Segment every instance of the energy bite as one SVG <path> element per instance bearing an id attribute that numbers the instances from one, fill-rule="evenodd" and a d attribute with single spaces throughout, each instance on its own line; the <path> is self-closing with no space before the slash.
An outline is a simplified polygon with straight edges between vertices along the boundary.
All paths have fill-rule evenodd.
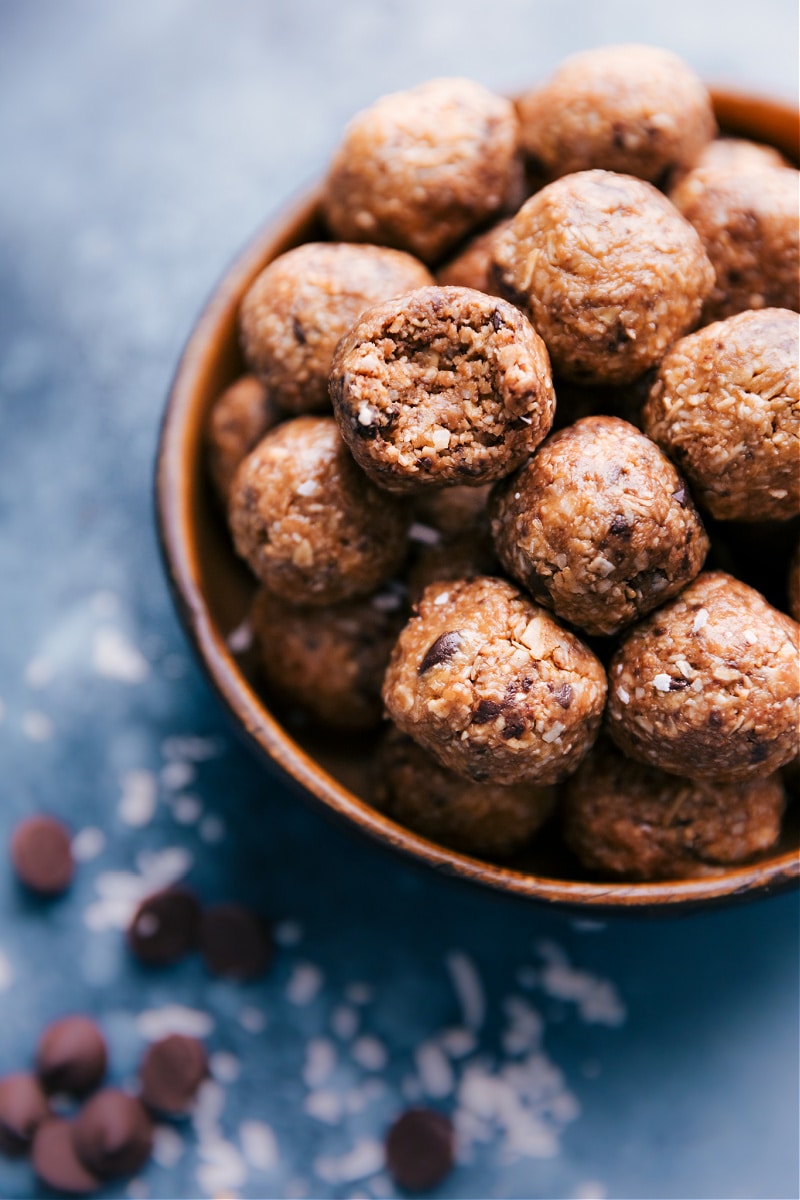
<path id="1" fill-rule="evenodd" d="M 708 167 L 690 171 L 671 192 L 670 197 L 676 207 L 698 232 L 715 272 L 715 283 L 703 307 L 702 324 L 719 320 L 749 309 L 772 307 L 800 310 L 800 239 L 798 229 L 798 171 L 787 167 L 743 170 L 734 165 L 727 167 Z"/>
<path id="2" fill-rule="evenodd" d="M 414 513 L 425 526 L 432 527 L 430 532 L 448 536 L 471 533 L 485 521 L 488 501 L 492 486 L 488 484 L 477 487 L 456 486 L 436 491 L 423 492 L 413 500 Z M 414 525 L 409 533 L 413 541 L 415 529 L 420 530 L 420 525 Z M 423 541 L 427 540 L 423 535 L 417 539 Z"/>
<path id="3" fill-rule="evenodd" d="M 800 398 L 798 317 L 786 309 L 763 309 L 745 312 L 709 326 L 677 342 L 663 360 L 643 413 L 645 430 L 685 472 L 699 501 L 719 520 L 785 520 L 800 513 Z"/>
<path id="4" fill-rule="evenodd" d="M 233 479 L 240 463 L 268 431 L 278 423 L 281 415 L 275 404 L 270 399 L 262 382 L 252 375 L 245 375 L 223 391 L 210 410 L 206 428 L 206 441 L 209 472 L 219 497 L 226 503 Z"/>
<path id="5" fill-rule="evenodd" d="M 492 499 L 492 531 L 495 548 L 502 565 L 535 599 L 590 635 L 612 635 L 681 590 L 701 569 L 710 544 L 683 480 L 655 444 L 628 423 L 611 416 L 588 416 L 551 437 L 521 470 L 499 486 Z"/>
<path id="6" fill-rule="evenodd" d="M 564 797 L 564 826 L 566 840 L 583 864 L 593 870 L 634 879 L 664 879 L 709 875 L 719 866 L 740 863 L 770 849 L 779 838 L 786 793 L 779 775 L 730 783 L 680 778 L 629 760 L 602 738 L 566 785 Z"/>
<path id="7" fill-rule="evenodd" d="M 795 757 L 798 749 L 798 700 L 800 693 L 798 626 L 793 620 L 770 606 L 758 592 L 721 571 L 703 573 L 678 596 L 633 629 L 619 647 L 609 667 L 608 728 L 613 739 L 626 755 L 670 773 L 700 779 L 735 781 L 766 777 Z"/>
<path id="8" fill-rule="evenodd" d="M 437 282 L 443 286 L 454 286 L 469 287 L 487 294 L 494 294 L 494 286 L 491 273 L 494 248 L 497 241 L 510 224 L 510 218 L 506 218 L 470 241 L 457 255 L 437 271 L 436 276 Z"/>
<path id="9" fill-rule="evenodd" d="M 559 782 L 574 770 L 595 739 L 605 702 L 606 678 L 602 666 L 588 648 L 510 584 L 497 578 L 482 577 L 471 580 L 431 584 L 424 592 L 415 615 L 402 631 L 392 655 L 383 690 L 384 704 L 395 723 L 446 766 L 468 779 L 500 785 Z"/>
<path id="10" fill-rule="evenodd" d="M 427 262 L 436 262 L 471 231 L 520 198 L 522 172 L 518 149 L 518 123 L 513 103 L 462 77 L 431 80 L 411 89 L 384 96 L 352 119 L 330 167 L 323 201 L 324 215 L 334 236 L 342 240 L 390 245 L 409 251 Z"/>
<path id="11" fill-rule="evenodd" d="M 491 856 L 511 855 L 526 843 L 546 820 L 555 806 L 556 789 L 527 783 L 505 786 L 470 781 L 443 766 L 410 738 L 396 729 L 391 729 L 380 746 L 375 766 L 375 782 L 372 799 L 377 809 L 428 838 L 468 853 Z"/>
<path id="12" fill-rule="evenodd" d="M 477 486 L 498 479 L 518 466 L 548 434 L 556 405 L 546 347 L 527 319 L 510 303 L 467 288 L 429 286 L 370 309 L 339 344 L 333 362 L 329 387 L 343 438 L 367 476 L 386 490 L 404 494 L 454 484 Z"/>
<path id="13" fill-rule="evenodd" d="M 693 165 L 695 169 L 716 168 L 733 168 L 740 172 L 767 167 L 787 167 L 792 164 L 773 146 L 741 138 L 722 136 L 714 139 L 708 143 Z"/>
<path id="14" fill-rule="evenodd" d="M 494 277 L 500 292 L 524 308 L 546 343 L 555 373 L 575 382 L 629 383 L 659 362 L 668 346 L 695 324 L 715 276 L 697 232 L 653 186 L 638 179 L 597 169 L 570 175 L 551 183 L 526 202 L 498 241 L 494 254 Z"/>
<path id="15" fill-rule="evenodd" d="M 331 417 L 304 416 L 290 420 L 269 433 L 242 463 L 233 482 L 229 504 L 229 521 L 236 549 L 268 589 L 287 602 L 314 606 L 332 604 L 373 591 L 398 568 L 406 552 L 409 517 L 402 505 L 374 487 L 356 467 Z"/>
<path id="16" fill-rule="evenodd" d="M 366 309 L 383 300 L 433 282 L 432 277 L 423 264 L 410 255 L 383 247 L 334 243 L 307 243 L 288 251 L 269 264 L 254 281 L 242 301 L 239 318 L 242 349 L 251 370 L 262 380 L 272 403 L 292 414 L 329 410 L 328 377 L 336 344 Z"/>
<path id="17" fill-rule="evenodd" d="M 551 179 L 574 172 L 597 168 L 633 175 L 660 184 L 678 169 L 690 167 L 717 130 L 710 97 L 699 77 L 678 57 L 665 49 L 633 44 L 597 48 L 569 57 L 546 85 L 523 95 L 518 104 L 523 148 Z"/>
<path id="18" fill-rule="evenodd" d="M 285 700 L 302 708 L 322 725 L 339 730 L 364 731 L 379 725 L 382 717 L 381 686 L 392 648 L 404 621 L 401 598 L 391 591 L 325 608 L 303 608 L 281 601 L 262 587 L 254 602 L 251 618 L 260 664 L 267 683 Z"/>

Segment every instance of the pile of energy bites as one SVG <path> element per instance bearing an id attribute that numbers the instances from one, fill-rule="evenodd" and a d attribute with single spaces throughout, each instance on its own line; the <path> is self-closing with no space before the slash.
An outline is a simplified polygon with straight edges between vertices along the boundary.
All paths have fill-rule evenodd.
<path id="1" fill-rule="evenodd" d="M 596 875 L 645 879 L 704 875 L 765 852 L 777 842 L 786 797 L 781 773 L 798 755 L 798 625 L 747 583 L 746 547 L 778 545 L 785 558 L 778 602 L 800 619 L 800 558 L 785 585 L 800 506 L 798 370 L 798 173 L 774 148 L 718 135 L 708 92 L 690 68 L 666 50 L 620 45 L 579 54 L 516 104 L 467 79 L 440 79 L 381 99 L 350 122 L 326 179 L 321 208 L 332 241 L 300 245 L 268 264 L 242 299 L 239 334 L 248 372 L 218 398 L 208 426 L 209 465 L 238 552 L 261 583 L 251 617 L 262 672 L 270 691 L 329 729 L 365 733 L 390 723 L 374 758 L 374 804 L 429 838 L 484 857 L 513 854 L 559 809 L 568 846 Z"/>

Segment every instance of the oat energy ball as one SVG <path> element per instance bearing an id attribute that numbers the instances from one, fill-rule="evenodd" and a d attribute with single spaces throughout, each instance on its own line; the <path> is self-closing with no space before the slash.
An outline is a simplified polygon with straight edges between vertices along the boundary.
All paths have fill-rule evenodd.
<path id="1" fill-rule="evenodd" d="M 240 463 L 268 431 L 282 419 L 280 412 L 270 399 L 262 382 L 252 375 L 245 375 L 223 391 L 210 410 L 206 428 L 206 440 L 209 471 L 214 485 L 221 500 L 226 501 L 236 471 Z"/>
<path id="2" fill-rule="evenodd" d="M 495 275 L 500 291 L 525 309 L 547 345 L 555 373 L 577 382 L 628 383 L 656 364 L 673 341 L 694 326 L 715 276 L 697 233 L 660 192 L 642 180 L 598 170 L 569 175 L 547 186 L 525 203 L 495 247 Z"/>
<path id="3" fill-rule="evenodd" d="M 722 865 L 740 863 L 770 849 L 779 838 L 786 793 L 778 772 L 768 777 L 728 783 L 681 778 L 629 760 L 602 738 L 565 787 L 564 820 L 565 838 L 583 864 L 592 870 L 635 879 L 682 878 L 712 874 Z"/>
<path id="4" fill-rule="evenodd" d="M 613 739 L 627 755 L 678 776 L 729 781 L 764 778 L 791 760 L 797 752 L 800 685 L 798 627 L 793 620 L 770 606 L 758 592 L 723 572 L 710 572 L 700 575 L 686 590 L 632 630 L 621 644 L 609 668 L 608 728 Z"/>
<path id="5" fill-rule="evenodd" d="M 473 532 L 485 522 L 487 517 L 487 506 L 492 485 L 477 487 L 456 486 L 436 491 L 431 490 L 416 497 L 413 502 L 414 512 L 419 521 L 435 532 L 448 536 Z M 419 540 L 428 541 L 427 537 L 420 536 Z"/>
<path id="6" fill-rule="evenodd" d="M 389 245 L 409 251 L 428 263 L 438 260 L 474 229 L 500 213 L 507 201 L 518 200 L 522 175 L 518 149 L 518 122 L 512 102 L 465 78 L 435 79 L 408 90 L 385 96 L 351 120 L 330 169 L 322 208 L 333 235 L 341 240 Z"/>
<path id="7" fill-rule="evenodd" d="M 797 375 L 800 344 L 797 315 L 785 309 L 763 309 L 743 313 L 708 326 L 678 341 L 664 358 L 643 412 L 645 430 L 685 472 L 698 499 L 717 519 L 750 521 L 787 519 L 800 513 L 800 380 Z"/>
<path id="8" fill-rule="evenodd" d="M 750 309 L 771 307 L 800 310 L 800 259 L 798 225 L 798 171 L 785 167 L 741 170 L 738 166 L 697 168 L 684 177 L 671 192 L 671 200 L 698 232 L 715 271 L 716 281 L 703 309 L 703 324 Z"/>
<path id="9" fill-rule="evenodd" d="M 435 583 L 426 588 L 415 615 L 400 635 L 388 668 L 383 693 L 385 706 L 395 723 L 446 766 L 471 780 L 501 784 L 558 782 L 574 770 L 595 739 L 605 701 L 606 679 L 602 666 L 588 648 L 510 584 L 497 578 L 482 577 L 468 581 Z"/>
<path id="10" fill-rule="evenodd" d="M 408 736 L 393 727 L 380 746 L 376 760 L 373 799 L 375 806 L 393 819 L 430 839 L 469 853 L 491 856 L 509 855 L 520 849 L 548 818 L 555 805 L 556 789 L 528 783 L 504 786 L 489 782 L 472 782 L 441 765 Z"/>
<path id="11" fill-rule="evenodd" d="M 668 50 L 642 45 L 620 45 L 591 50 L 569 57 L 545 86 L 525 94 L 518 103 L 524 150 L 539 163 L 550 178 L 594 168 L 630 174 L 652 182 L 662 182 L 677 169 L 690 167 L 717 130 L 709 93 L 689 66 Z"/>
<path id="12" fill-rule="evenodd" d="M 444 286 L 450 285 L 472 288 L 488 294 L 494 294 L 494 285 L 491 274 L 494 249 L 499 238 L 510 225 L 511 219 L 507 218 L 493 226 L 490 230 L 472 239 L 460 253 L 436 272 L 437 282 Z"/>
<path id="13" fill-rule="evenodd" d="M 369 593 L 394 573 L 406 553 L 408 517 L 404 506 L 372 486 L 354 464 L 332 418 L 304 416 L 290 420 L 268 434 L 242 463 L 232 485 L 229 506 L 229 521 L 236 549 L 267 588 L 285 601 L 313 606 L 326 605 Z"/>
<path id="14" fill-rule="evenodd" d="M 280 600 L 263 587 L 254 601 L 251 618 L 259 662 L 267 684 L 283 699 L 300 707 L 321 724 L 336 730 L 365 731 L 380 724 L 383 712 L 381 688 L 390 654 L 404 621 L 401 601 L 389 590 L 366 599 L 345 602 L 328 608 L 303 608 Z"/>
<path id="15" fill-rule="evenodd" d="M 331 371 L 330 390 L 339 427 L 358 464 L 378 485 L 392 492 L 407 493 L 456 484 L 483 485 L 511 472 L 544 439 L 552 424 L 555 400 L 546 346 L 526 318 L 513 305 L 471 289 L 454 287 L 424 287 L 368 310 L 338 346 Z"/>
<path id="16" fill-rule="evenodd" d="M 306 243 L 281 255 L 264 269 L 247 292 L 240 308 L 240 330 L 243 352 L 252 371 L 263 381 L 273 402 L 291 413 L 329 410 L 328 377 L 336 344 L 366 309 L 383 300 L 433 282 L 425 266 L 410 255 L 383 247 L 332 243 Z"/>
<path id="17" fill-rule="evenodd" d="M 709 142 L 694 164 L 694 168 L 734 168 L 738 171 L 745 171 L 767 167 L 786 167 L 792 165 L 775 147 L 741 138 L 722 136 Z"/>
<path id="18" fill-rule="evenodd" d="M 496 552 L 506 570 L 538 601 L 589 634 L 612 635 L 680 591 L 701 570 L 709 542 L 683 480 L 655 444 L 628 423 L 610 415 L 584 418 L 551 437 L 518 473 L 502 483 L 493 497 L 492 531 Z"/>

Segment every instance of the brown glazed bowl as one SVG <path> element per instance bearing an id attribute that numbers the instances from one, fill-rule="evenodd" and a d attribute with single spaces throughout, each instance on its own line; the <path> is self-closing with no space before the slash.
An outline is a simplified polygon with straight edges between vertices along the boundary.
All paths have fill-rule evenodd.
<path id="1" fill-rule="evenodd" d="M 706 878 L 653 883 L 593 881 L 566 852 L 555 830 L 544 831 L 526 854 L 501 865 L 460 854 L 432 842 L 391 821 L 365 802 L 367 750 L 363 740 L 330 737 L 286 725 L 280 706 L 269 706 L 254 688 L 248 665 L 232 653 L 226 640 L 244 618 L 253 592 L 252 578 L 234 554 L 220 512 L 209 487 L 204 466 L 204 421 L 214 398 L 244 370 L 237 337 L 237 310 L 243 294 L 259 271 L 277 255 L 302 242 L 326 237 L 318 218 L 318 189 L 302 196 L 258 234 L 221 279 L 190 335 L 170 392 L 160 436 L 156 484 L 157 517 L 164 561 L 178 612 L 203 667 L 237 726 L 254 749 L 296 783 L 303 795 L 387 847 L 445 873 L 526 898 L 580 909 L 666 912 L 774 892 L 800 879 L 798 804 L 791 805 L 781 845 L 758 861 Z M 721 129 L 775 145 L 796 162 L 798 158 L 798 116 L 788 104 L 717 90 L 714 102 Z"/>

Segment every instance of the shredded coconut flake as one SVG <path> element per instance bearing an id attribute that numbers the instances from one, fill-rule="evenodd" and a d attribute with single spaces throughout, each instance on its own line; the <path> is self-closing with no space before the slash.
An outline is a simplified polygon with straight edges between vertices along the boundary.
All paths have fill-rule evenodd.
<path id="1" fill-rule="evenodd" d="M 453 1092 L 455 1084 L 455 1077 L 450 1063 L 441 1048 L 433 1041 L 423 1043 L 416 1048 L 414 1058 L 420 1081 L 425 1092 L 433 1098 L 444 1098 Z"/>
<path id="2" fill-rule="evenodd" d="M 179 1133 L 170 1125 L 159 1125 L 154 1128 L 152 1157 L 157 1164 L 163 1168 L 170 1169 L 179 1162 L 185 1150 L 185 1145 Z"/>
<path id="3" fill-rule="evenodd" d="M 481 1028 L 485 1015 L 485 996 L 478 972 L 473 960 L 461 951 L 454 950 L 448 953 L 445 960 L 453 986 L 461 1006 L 464 1025 L 475 1032 Z"/>
<path id="4" fill-rule="evenodd" d="M 242 1122 L 239 1128 L 239 1138 L 245 1160 L 253 1169 L 263 1172 L 268 1172 L 273 1170 L 278 1166 L 280 1157 L 277 1140 L 273 1130 L 267 1123 L 259 1120 L 252 1119 Z"/>
<path id="5" fill-rule="evenodd" d="M 72 850 L 73 858 L 79 862 L 87 862 L 97 857 L 104 850 L 106 843 L 106 835 L 100 828 L 91 826 L 79 831 L 72 840 Z"/>
<path id="6" fill-rule="evenodd" d="M 565 725 L 560 722 L 555 722 L 552 727 L 542 734 L 542 740 L 546 743 L 550 744 L 556 741 L 560 738 L 566 727 Z"/>
<path id="7" fill-rule="evenodd" d="M 308 1089 L 315 1089 L 326 1083 L 335 1068 L 336 1062 L 336 1047 L 328 1038 L 312 1038 L 308 1043 L 306 1049 L 306 1059 L 303 1069 L 303 1079 Z"/>
<path id="8" fill-rule="evenodd" d="M 665 673 L 660 673 L 654 677 L 653 682 L 652 680 L 653 685 L 659 692 L 666 693 L 670 691 L 671 677 Z"/>
<path id="9" fill-rule="evenodd" d="M 626 689 L 622 686 L 618 686 L 617 691 L 618 697 L 622 703 L 627 705 L 630 700 L 630 696 Z"/>
<path id="10" fill-rule="evenodd" d="M 95 630 L 92 649 L 92 666 L 94 671 L 101 676 L 130 684 L 141 684 L 150 674 L 150 665 L 141 653 L 120 630 L 110 627 L 105 627 Z"/>
<path id="11" fill-rule="evenodd" d="M 310 1004 L 316 997 L 323 983 L 323 975 L 319 968 L 309 963 L 298 963 L 293 969 L 286 987 L 286 997 L 290 1003 L 299 1006 Z"/>
<path id="12" fill-rule="evenodd" d="M 209 1036 L 214 1027 L 214 1021 L 209 1013 L 177 1004 L 170 1004 L 158 1009 L 146 1010 L 139 1014 L 136 1020 L 136 1027 L 141 1037 L 147 1041 L 154 1041 L 173 1034 L 180 1034 L 201 1039 Z"/>
<path id="13" fill-rule="evenodd" d="M 317 1158 L 314 1163 L 314 1170 L 322 1181 L 329 1184 L 337 1184 L 355 1182 L 375 1174 L 384 1167 L 384 1150 L 382 1144 L 376 1140 L 365 1138 L 357 1142 L 350 1152 L 338 1157 L 325 1156 Z"/>
<path id="14" fill-rule="evenodd" d="M 441 541 L 441 535 L 439 531 L 432 527 L 419 522 L 415 522 L 411 524 L 408 533 L 408 537 L 412 541 L 431 546 L 438 545 Z"/>
<path id="15" fill-rule="evenodd" d="M 709 615 L 707 610 L 705 608 L 701 608 L 697 613 L 694 619 L 692 627 L 692 633 L 697 633 L 704 627 L 708 620 Z"/>
<path id="16" fill-rule="evenodd" d="M 385 1045 L 376 1037 L 372 1035 L 364 1035 L 356 1040 L 352 1046 L 351 1053 L 353 1060 L 366 1070 L 373 1071 L 380 1071 L 384 1069 L 388 1060 L 388 1055 Z"/>

